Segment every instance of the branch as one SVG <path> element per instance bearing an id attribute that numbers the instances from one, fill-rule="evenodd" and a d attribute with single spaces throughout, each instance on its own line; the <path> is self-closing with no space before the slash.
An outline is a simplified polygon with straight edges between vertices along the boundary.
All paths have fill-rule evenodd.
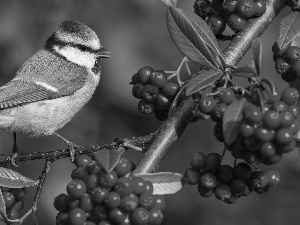
<path id="1" fill-rule="evenodd" d="M 146 173 L 153 172 L 158 166 L 161 160 L 166 154 L 171 147 L 181 135 L 188 124 L 195 114 L 197 105 L 193 100 L 191 96 L 187 96 L 179 106 L 171 117 L 169 117 L 167 121 L 163 123 L 152 143 L 149 149 L 133 173 Z M 267 0 L 267 10 L 263 16 L 250 22 L 243 31 L 238 34 L 223 52 L 226 64 L 231 67 L 235 66 L 242 58 L 251 46 L 253 40 L 261 35 L 271 23 L 275 17 L 287 4 L 287 0 Z"/>

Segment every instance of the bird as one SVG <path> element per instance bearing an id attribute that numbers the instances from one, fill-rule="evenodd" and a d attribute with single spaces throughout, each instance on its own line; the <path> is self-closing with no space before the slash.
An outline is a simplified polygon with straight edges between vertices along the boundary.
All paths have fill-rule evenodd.
<path id="1" fill-rule="evenodd" d="M 72 143 L 57 133 L 55 132 L 61 128 L 90 100 L 98 85 L 100 80 L 101 70 L 101 59 L 110 57 L 110 53 L 107 49 L 103 48 L 97 35 L 90 27 L 78 21 L 72 20 L 68 20 L 61 23 L 55 31 L 49 37 L 42 48 L 41 48 L 20 67 L 11 81 L 0 87 L 0 128 L 5 131 L 12 132 L 14 136 L 14 145 L 11 160 L 12 164 L 16 165 L 15 159 L 18 154 L 16 142 L 16 133 L 22 133 L 31 137 L 38 137 L 50 135 L 55 135 L 67 143 L 69 147 L 71 160 L 74 160 L 74 149 Z"/>

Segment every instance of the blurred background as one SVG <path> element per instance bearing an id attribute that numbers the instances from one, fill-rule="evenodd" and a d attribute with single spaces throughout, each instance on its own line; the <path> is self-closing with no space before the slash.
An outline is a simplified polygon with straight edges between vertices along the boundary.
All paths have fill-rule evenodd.
<path id="1" fill-rule="evenodd" d="M 111 58 L 103 60 L 101 81 L 92 99 L 59 133 L 75 143 L 83 146 L 112 141 L 116 137 L 131 137 L 145 135 L 155 131 L 161 124 L 152 116 L 142 115 L 137 109 L 138 100 L 134 99 L 131 93 L 131 77 L 142 67 L 148 65 L 156 69 L 169 70 L 176 70 L 183 56 L 177 49 L 170 38 L 166 25 L 166 7 L 158 0 L 125 0 L 103 1 L 91 0 L 87 1 L 55 0 L 41 1 L 33 0 L 19 1 L 15 0 L 7 1 L 1 0 L 0 17 L 0 85 L 4 84 L 10 80 L 21 65 L 42 46 L 47 38 L 62 21 L 72 19 L 81 21 L 92 28 L 98 35 L 103 46 L 111 52 Z M 279 186 L 262 195 L 252 193 L 249 197 L 241 198 L 233 205 L 228 205 L 218 200 L 213 196 L 209 198 L 203 198 L 198 194 L 196 186 L 185 186 L 178 194 L 166 196 L 167 202 L 164 224 L 214 225 L 257 224 L 271 225 L 291 224 L 295 225 L 300 224 L 300 165 L 299 152 L 295 151 L 283 157 L 283 161 L 271 167 L 281 172 L 282 180 Z M 189 166 L 190 158 L 195 151 L 222 153 L 222 145 L 216 141 L 213 135 L 213 121 L 200 121 L 190 125 L 161 163 L 159 171 L 167 171 L 183 173 Z M 50 173 L 47 178 L 38 207 L 38 221 L 44 225 L 54 225 L 57 212 L 53 206 L 53 200 L 59 193 L 66 193 L 66 185 L 71 179 L 70 175 L 75 166 L 66 158 L 55 162 Z M 275 71 L 271 55 L 271 48 L 278 35 L 278 25 L 281 18 L 292 11 L 284 9 L 262 36 L 263 50 L 263 76 L 272 79 L 281 91 L 287 86 Z M 47 151 L 67 148 L 57 137 L 45 137 L 37 139 L 31 139 L 18 134 L 18 146 L 21 152 Z M 23 162 L 16 170 L 32 179 L 37 179 L 43 167 L 44 160 Z M 12 135 L 1 131 L 0 136 L 0 149 L 2 154 L 10 154 L 13 143 Z M 178 7 L 193 11 L 194 0 L 178 0 Z M 137 163 L 143 155 L 135 152 L 126 152 L 125 157 Z M 28 188 L 26 207 L 31 203 L 36 188 Z M 232 165 L 234 160 L 228 153 L 223 162 Z M 252 53 L 248 53 L 240 63 L 242 66 Z M 24 224 L 32 224 L 34 220 L 30 217 Z M 225 48 L 228 42 L 220 42 L 221 49 Z M 192 69 L 195 70 L 200 66 L 192 65 Z"/>

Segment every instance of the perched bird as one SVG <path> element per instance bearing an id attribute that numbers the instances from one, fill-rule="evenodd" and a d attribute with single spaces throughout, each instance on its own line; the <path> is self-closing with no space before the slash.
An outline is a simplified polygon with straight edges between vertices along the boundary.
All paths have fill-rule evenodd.
<path id="1" fill-rule="evenodd" d="M 109 52 L 101 46 L 100 42 L 96 34 L 92 29 L 80 22 L 76 21 L 64 21 L 58 28 L 47 40 L 44 47 L 39 50 L 21 66 L 12 80 L 0 88 L 0 128 L 13 133 L 20 132 L 35 137 L 55 134 L 69 144 L 69 142 L 55 132 L 65 125 L 91 98 L 100 80 L 101 68 L 101 58 L 105 58 L 109 57 Z M 14 159 L 18 155 L 15 143 L 13 153 Z M 74 158 L 74 152 L 70 151 L 72 160 Z"/>

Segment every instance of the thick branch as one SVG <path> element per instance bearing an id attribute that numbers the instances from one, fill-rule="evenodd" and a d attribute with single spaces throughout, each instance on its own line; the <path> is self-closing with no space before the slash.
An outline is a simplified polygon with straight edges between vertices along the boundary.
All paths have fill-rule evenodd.
<path id="1" fill-rule="evenodd" d="M 183 100 L 183 101 L 173 114 L 161 127 L 158 132 L 149 149 L 133 173 L 144 173 L 153 172 L 154 169 L 158 167 L 160 161 L 183 132 L 192 118 L 197 105 L 194 102 L 190 96 Z M 223 54 L 227 65 L 232 66 L 236 65 L 251 46 L 253 40 L 258 37 L 261 36 L 264 31 L 270 24 L 278 13 L 286 6 L 287 2 L 286 0 L 269 0 L 267 3 L 267 11 L 262 17 L 252 20 L 247 26 L 244 31 L 240 32 L 233 40 L 224 51 Z"/>

